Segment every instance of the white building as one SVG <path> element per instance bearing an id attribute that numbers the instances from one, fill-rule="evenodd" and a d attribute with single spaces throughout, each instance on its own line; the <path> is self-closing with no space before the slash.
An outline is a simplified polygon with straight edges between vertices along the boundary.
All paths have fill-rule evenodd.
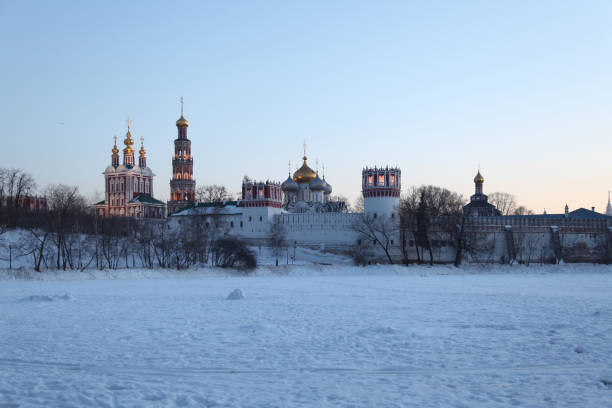
<path id="1" fill-rule="evenodd" d="M 170 223 L 176 225 L 189 223 L 189 217 L 199 216 L 210 220 L 207 225 L 223 226 L 223 234 L 233 235 L 258 243 L 265 242 L 270 236 L 270 228 L 273 222 L 282 224 L 289 246 L 306 246 L 337 250 L 348 250 L 360 247 L 375 254 L 379 245 L 373 237 L 369 237 L 360 232 L 356 225 L 365 221 L 385 224 L 391 235 L 392 252 L 398 257 L 401 255 L 398 211 L 401 186 L 401 171 L 397 168 L 382 167 L 366 168 L 362 170 L 362 193 L 364 197 L 364 213 L 348 213 L 344 202 L 335 202 L 330 199 L 332 186 L 307 165 L 307 156 L 303 155 L 303 164 L 296 172 L 281 184 L 269 181 L 259 182 L 247 179 L 243 180 L 241 200 L 221 203 L 200 203 L 176 213 L 170 217 Z"/>

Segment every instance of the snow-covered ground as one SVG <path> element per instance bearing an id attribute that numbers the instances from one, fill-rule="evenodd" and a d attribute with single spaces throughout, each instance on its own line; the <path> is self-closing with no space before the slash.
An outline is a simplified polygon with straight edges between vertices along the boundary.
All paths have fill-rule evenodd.
<path id="1" fill-rule="evenodd" d="M 80 275 L 40 274 L 53 280 L 0 280 L 0 407 L 176 406 L 214 407 L 612 407 L 612 269 L 604 266 L 573 266 L 516 268 L 389 267 L 301 266 L 289 268 L 261 268 L 252 277 L 212 276 L 211 270 L 182 272 L 120 271 L 98 276 L 89 271 Z M 244 297 L 227 298 L 234 289 L 240 289 Z M 89 279 L 95 277 L 124 279 Z"/>

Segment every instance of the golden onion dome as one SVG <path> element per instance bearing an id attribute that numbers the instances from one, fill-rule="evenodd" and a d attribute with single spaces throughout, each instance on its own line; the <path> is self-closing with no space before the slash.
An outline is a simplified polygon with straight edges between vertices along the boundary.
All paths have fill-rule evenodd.
<path id="1" fill-rule="evenodd" d="M 131 139 L 131 134 L 129 130 L 128 131 L 126 134 L 126 138 L 124 141 L 124 145 L 125 143 L 126 147 L 131 148 L 131 147 L 134 143 L 134 141 L 135 140 Z"/>
<path id="2" fill-rule="evenodd" d="M 293 175 L 293 180 L 300 184 L 305 183 L 309 183 L 317 177 L 316 172 L 311 169 L 306 162 L 308 157 L 304 156 L 303 159 L 304 162 L 301 168 L 296 171 Z"/>
<path id="3" fill-rule="evenodd" d="M 139 151 L 140 157 L 145 157 L 146 153 L 146 149 L 145 151 L 144 146 L 141 146 L 140 150 Z"/>
<path id="4" fill-rule="evenodd" d="M 474 179 L 474 183 L 480 183 L 480 184 L 484 183 L 484 178 L 481 174 L 479 170 L 478 172 Z"/>
<path id="5" fill-rule="evenodd" d="M 176 126 L 179 127 L 188 127 L 189 125 L 189 123 L 187 119 L 186 120 L 182 114 L 181 113 L 181 117 L 176 121 Z"/>
<path id="6" fill-rule="evenodd" d="M 113 155 L 115 155 L 119 153 L 119 149 L 118 149 L 116 144 L 115 144 L 112 150 Z"/>

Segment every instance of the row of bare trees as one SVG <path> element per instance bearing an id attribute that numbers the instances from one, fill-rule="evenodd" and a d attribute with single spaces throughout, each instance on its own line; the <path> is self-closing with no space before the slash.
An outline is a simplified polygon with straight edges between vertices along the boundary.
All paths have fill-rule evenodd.
<path id="1" fill-rule="evenodd" d="M 362 213 L 352 228 L 360 234 L 361 240 L 353 255 L 357 262 L 365 264 L 376 257 L 368 252 L 368 247 L 381 252 L 390 264 L 399 258 L 392 253 L 396 239 L 401 246 L 403 262 L 407 263 L 416 262 L 433 264 L 435 260 L 435 253 L 451 247 L 454 251 L 454 265 L 459 266 L 467 254 L 475 259 L 480 253 L 490 253 L 491 243 L 469 226 L 469 219 L 464 215 L 463 208 L 467 201 L 462 195 L 444 188 L 430 185 L 410 187 L 400 198 L 399 221 L 389 216 L 377 216 L 373 214 Z M 505 215 L 517 215 L 532 213 L 521 206 L 517 205 L 516 200 L 510 193 L 494 193 L 489 196 L 491 201 Z M 363 201 L 359 200 L 354 207 L 363 206 Z M 373 245 L 361 246 L 362 240 Z"/>

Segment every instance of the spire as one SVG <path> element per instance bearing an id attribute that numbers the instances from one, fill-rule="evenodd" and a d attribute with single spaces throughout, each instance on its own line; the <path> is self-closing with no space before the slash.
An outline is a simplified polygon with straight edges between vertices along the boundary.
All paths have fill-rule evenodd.
<path id="1" fill-rule="evenodd" d="M 112 151 L 112 155 L 111 162 L 113 167 L 117 168 L 119 164 L 119 150 L 117 147 L 117 137 L 115 134 L 113 137 L 114 141 L 114 145 Z"/>
<path id="2" fill-rule="evenodd" d="M 477 174 L 474 178 L 475 188 L 475 194 L 479 195 L 484 193 L 483 192 L 483 188 L 484 178 L 481 174 L 480 171 L 480 166 L 478 166 L 478 170 Z"/>
<path id="3" fill-rule="evenodd" d="M 186 128 L 190 125 L 189 124 L 188 120 L 184 117 L 184 101 L 182 96 L 180 100 L 181 106 L 181 113 L 180 118 L 176 121 L 176 125 L 179 129 L 179 138 L 181 138 L 181 130 L 182 128 Z M 183 133 L 185 133 L 184 138 L 186 138 L 186 131 Z"/>
<path id="4" fill-rule="evenodd" d="M 291 175 L 291 161 L 289 161 L 288 164 L 288 173 L 290 177 Z"/>
<path id="5" fill-rule="evenodd" d="M 146 168 L 146 151 L 144 147 L 144 137 L 140 137 L 141 146 L 139 152 L 139 167 L 142 169 Z"/>
<path id="6" fill-rule="evenodd" d="M 612 205 L 610 199 L 610 191 L 608 191 L 608 202 L 606 208 L 606 215 L 611 216 L 612 216 Z"/>
<path id="7" fill-rule="evenodd" d="M 124 155 L 124 165 L 129 168 L 134 167 L 134 150 L 132 147 L 134 141 L 131 137 L 130 126 L 131 128 L 131 121 L 129 117 L 126 119 L 127 127 L 126 137 L 124 143 L 126 147 L 123 149 Z"/>
<path id="8" fill-rule="evenodd" d="M 322 165 L 322 173 L 324 181 L 325 179 L 325 165 Z"/>
<path id="9" fill-rule="evenodd" d="M 304 139 L 303 148 L 303 160 L 305 164 L 307 159 L 306 152 L 306 139 Z"/>
<path id="10" fill-rule="evenodd" d="M 139 151 L 140 157 L 145 157 L 146 153 L 146 150 L 144 148 L 144 137 L 140 136 L 141 147 Z"/>

